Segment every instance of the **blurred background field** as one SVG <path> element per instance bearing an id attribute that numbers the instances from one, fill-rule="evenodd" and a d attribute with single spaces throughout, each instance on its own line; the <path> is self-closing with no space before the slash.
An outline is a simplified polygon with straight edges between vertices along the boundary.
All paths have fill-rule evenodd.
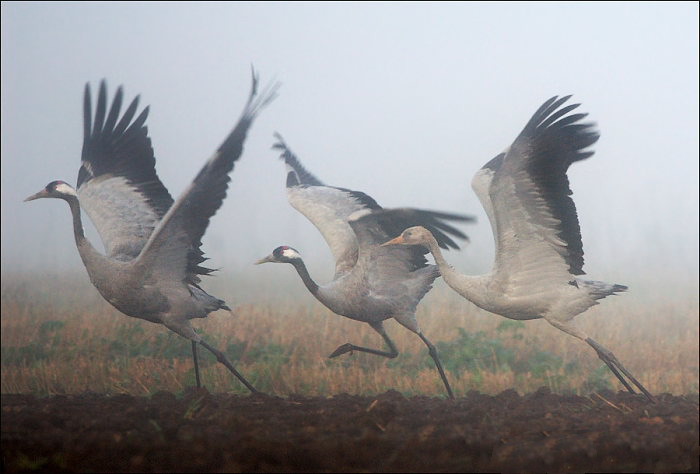
<path id="1" fill-rule="evenodd" d="M 210 267 L 222 270 L 202 283 L 205 290 L 227 301 L 236 314 L 220 311 L 194 323 L 210 342 L 223 350 L 259 389 L 274 394 L 372 394 L 394 388 L 406 394 L 444 395 L 444 389 L 420 338 L 391 321 L 386 327 L 402 354 L 393 361 L 361 353 L 328 361 L 327 355 L 345 341 L 380 348 L 383 340 L 366 325 L 330 313 L 308 293 L 290 266 L 251 264 L 282 244 L 299 249 L 313 277 L 321 284 L 332 279 L 334 261 L 319 231 L 286 202 L 284 166 L 271 146 L 279 131 L 310 172 L 327 184 L 365 192 L 385 207 L 414 207 L 475 215 L 478 222 L 461 227 L 471 242 L 446 257 L 461 272 L 474 275 L 490 271 L 495 247 L 487 216 L 469 184 L 475 172 L 509 145 L 541 102 L 554 95 L 572 94 L 602 131 L 593 157 L 571 167 L 568 175 L 582 231 L 586 270 L 591 278 L 628 285 L 629 292 L 605 300 L 575 319 L 594 339 L 610 349 L 650 391 L 681 394 L 698 392 L 699 161 L 698 2 L 412 2 L 215 2 L 2 2 L 1 158 L 2 392 L 49 394 L 83 392 L 146 394 L 165 389 L 177 393 L 195 384 L 189 342 L 159 326 L 126 317 L 107 304 L 90 283 L 76 250 L 68 207 L 63 202 L 22 202 L 55 178 L 76 184 L 83 128 L 81 106 L 84 83 L 107 79 L 111 96 L 121 83 L 127 100 L 140 93 L 142 106 L 152 106 L 147 124 L 156 155 L 158 175 L 174 198 L 180 195 L 235 122 L 247 94 L 252 62 L 264 83 L 276 77 L 283 83 L 279 98 L 256 121 L 233 173 L 225 204 L 212 219 L 202 242 Z M 438 282 L 419 306 L 418 318 L 428 338 L 437 345 L 457 396 L 472 390 L 493 394 L 512 387 L 523 394 L 546 385 L 556 392 L 589 393 L 600 388 L 621 389 L 589 346 L 539 321 L 516 323 L 481 311 Z M 208 354 L 203 354 L 204 383 L 211 391 L 245 393 L 245 389 Z M 100 237 L 84 215 L 85 233 L 99 251 Z"/>
<path id="2" fill-rule="evenodd" d="M 370 395 L 394 389 L 406 395 L 444 396 L 444 389 L 427 350 L 418 337 L 391 320 L 385 325 L 401 354 L 392 360 L 357 352 L 331 360 L 326 357 L 339 345 L 348 342 L 383 349 L 381 338 L 367 325 L 332 314 L 303 289 L 296 276 L 279 271 L 277 280 L 254 276 L 208 278 L 203 287 L 227 301 L 234 314 L 222 310 L 193 323 L 208 341 L 224 351 L 238 368 L 259 390 L 282 397 L 293 394 L 329 396 L 340 393 Z M 64 394 L 88 391 L 148 395 L 164 389 L 178 394 L 195 383 L 190 343 L 163 327 L 122 315 L 103 300 L 83 273 L 68 274 L 4 273 L 2 279 L 2 393 Z M 600 389 L 623 389 L 589 346 L 539 321 L 516 322 L 484 312 L 452 292 L 440 279 L 419 306 L 417 317 L 426 336 L 436 345 L 457 397 L 473 390 L 494 395 L 512 387 L 523 395 L 544 386 L 557 393 L 589 394 Z M 671 288 L 649 285 L 606 300 L 575 319 L 581 328 L 616 354 L 619 360 L 653 393 L 689 394 L 698 392 L 698 304 L 697 279 Z M 248 393 L 209 353 L 202 352 L 203 383 L 211 392 Z"/>

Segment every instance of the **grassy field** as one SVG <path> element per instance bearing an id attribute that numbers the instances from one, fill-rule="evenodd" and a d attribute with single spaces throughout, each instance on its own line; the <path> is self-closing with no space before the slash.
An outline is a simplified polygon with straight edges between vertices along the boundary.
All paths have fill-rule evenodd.
<path id="1" fill-rule="evenodd" d="M 107 304 L 83 275 L 64 277 L 17 274 L 2 276 L 2 393 L 30 393 L 48 395 L 89 391 L 146 395 L 163 390 L 179 393 L 195 382 L 189 342 L 158 325 L 126 317 Z M 233 306 L 233 314 L 221 310 L 193 323 L 209 342 L 226 352 L 235 365 L 259 390 L 276 395 L 330 395 L 345 393 L 369 395 L 395 389 L 407 395 L 444 396 L 444 389 L 427 350 L 418 337 L 391 320 L 385 324 L 401 355 L 391 360 L 358 352 L 331 360 L 326 357 L 339 345 L 348 342 L 383 349 L 381 338 L 367 325 L 332 314 L 296 284 L 291 290 L 253 284 L 246 288 L 237 287 L 238 297 L 227 290 L 227 280 L 208 279 L 203 286 Z M 555 392 L 586 394 L 603 388 L 623 389 L 589 346 L 539 320 L 518 323 L 482 311 L 438 283 L 419 306 L 418 319 L 427 337 L 437 346 L 456 396 L 475 390 L 492 395 L 513 387 L 522 395 L 545 385 Z M 640 291 L 610 298 L 576 318 L 579 327 L 614 352 L 620 361 L 653 393 L 685 394 L 698 392 L 699 365 L 697 280 L 673 291 Z M 246 389 L 208 353 L 202 355 L 203 383 L 212 392 L 248 393 Z"/>

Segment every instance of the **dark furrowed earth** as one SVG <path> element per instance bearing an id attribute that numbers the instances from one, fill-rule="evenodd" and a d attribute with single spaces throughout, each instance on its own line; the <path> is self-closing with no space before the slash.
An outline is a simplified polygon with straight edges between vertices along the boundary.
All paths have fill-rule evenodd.
<path id="1" fill-rule="evenodd" d="M 656 405 L 632 394 L 604 392 L 586 397 L 552 394 L 547 388 L 522 397 L 511 389 L 493 397 L 472 391 L 456 400 L 424 397 L 405 397 L 394 390 L 374 397 L 341 394 L 333 397 L 275 397 L 263 395 L 241 396 L 209 393 L 206 389 L 191 389 L 180 397 L 164 391 L 149 397 L 87 394 L 39 398 L 29 395 L 2 394 L 2 467 L 4 472 L 168 472 L 480 472 L 594 472 L 699 472 L 699 421 L 698 396 L 659 395 Z"/>

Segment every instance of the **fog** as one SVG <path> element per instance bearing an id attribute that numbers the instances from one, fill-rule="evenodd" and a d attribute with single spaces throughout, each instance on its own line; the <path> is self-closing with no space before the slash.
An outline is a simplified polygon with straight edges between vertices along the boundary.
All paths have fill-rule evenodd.
<path id="1" fill-rule="evenodd" d="M 587 273 L 594 278 L 644 287 L 689 285 L 691 298 L 697 298 L 698 264 L 698 3 L 244 3 L 2 3 L 2 278 L 14 271 L 84 271 L 73 240 L 69 207 L 57 200 L 22 201 L 56 178 L 76 184 L 82 140 L 82 96 L 85 83 L 107 79 L 110 97 L 123 84 L 126 102 L 138 95 L 151 108 L 147 123 L 157 159 L 157 173 L 174 198 L 181 193 L 237 121 L 249 91 L 251 64 L 264 82 L 281 81 L 279 97 L 263 111 L 251 129 L 242 158 L 235 166 L 226 201 L 211 221 L 202 248 L 223 276 L 299 283 L 289 267 L 251 265 L 281 244 L 299 249 L 316 280 L 326 282 L 333 274 L 332 256 L 317 230 L 285 201 L 285 167 L 272 147 L 274 131 L 280 132 L 308 170 L 328 184 L 364 191 L 385 207 L 409 206 L 472 214 L 479 218 L 477 224 L 459 226 L 472 237 L 470 244 L 446 257 L 465 273 L 488 272 L 494 253 L 489 222 L 470 186 L 473 173 L 510 144 L 539 105 L 553 95 L 571 94 L 602 132 L 593 158 L 574 164 L 568 171 L 582 229 Z M 93 231 L 88 234 L 97 246 L 100 241 Z"/>

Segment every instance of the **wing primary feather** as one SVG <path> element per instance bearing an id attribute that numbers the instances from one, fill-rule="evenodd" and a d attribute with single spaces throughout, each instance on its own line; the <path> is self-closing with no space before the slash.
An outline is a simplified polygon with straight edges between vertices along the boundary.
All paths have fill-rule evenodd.
<path id="1" fill-rule="evenodd" d="M 439 220 L 431 220 L 431 225 L 438 229 L 444 230 L 458 237 L 468 241 L 469 240 L 468 236 L 458 229 L 454 227 Z"/>
<path id="2" fill-rule="evenodd" d="M 279 132 L 274 132 L 274 136 L 277 142 L 272 145 L 272 149 L 279 150 L 281 151 L 280 157 L 287 165 L 293 169 L 296 175 L 295 179 L 288 180 L 287 186 L 290 187 L 296 185 L 319 186 L 325 185 L 311 173 L 303 167 L 298 159 L 288 146 Z"/>
<path id="3" fill-rule="evenodd" d="M 520 135 L 524 135 L 534 133 L 534 130 L 538 129 L 543 121 L 555 110 L 562 104 L 568 100 L 572 95 L 568 95 L 560 98 L 555 96 L 547 100 L 533 115 L 524 128 Z"/>
<path id="4" fill-rule="evenodd" d="M 359 202 L 362 206 L 371 209 L 381 209 L 381 206 L 370 196 L 363 192 L 340 187 L 331 187 L 349 194 L 353 198 Z"/>
<path id="5" fill-rule="evenodd" d="M 546 118 L 572 97 L 571 95 L 567 95 L 560 98 L 554 97 L 555 98 L 554 102 L 549 105 L 541 114 L 540 120 L 544 120 Z"/>
<path id="6" fill-rule="evenodd" d="M 571 125 L 585 118 L 589 114 L 585 113 L 579 113 L 568 116 L 562 118 L 557 122 L 550 125 L 550 127 L 555 128 L 562 128 L 570 126 L 570 132 L 575 132 L 578 127 L 583 128 L 587 126 L 586 124 Z"/>
<path id="7" fill-rule="evenodd" d="M 217 151 L 223 155 L 234 154 L 240 155 L 242 151 L 242 142 L 245 138 L 247 130 L 257 113 L 268 104 L 277 97 L 277 93 L 280 86 L 280 82 L 274 81 L 267 85 L 261 94 L 258 94 L 258 77 L 254 69 L 252 71 L 252 82 L 251 91 L 238 125 L 229 135 L 220 146 Z"/>
<path id="8" fill-rule="evenodd" d="M 107 81 L 101 80 L 96 109 L 93 116 L 90 85 L 86 84 L 84 102 L 84 138 L 81 163 L 76 187 L 82 207 L 92 220 L 102 239 L 107 253 L 111 257 L 122 259 L 136 258 L 158 221 L 166 213 L 172 202 L 172 198 L 157 176 L 153 151 L 145 122 L 148 115 L 148 107 L 132 122 L 138 106 L 138 96 L 133 100 L 121 118 L 119 117 L 124 98 L 123 87 L 118 87 L 107 115 Z M 105 178 L 100 180 L 94 180 L 99 177 Z"/>
<path id="9" fill-rule="evenodd" d="M 132 101 L 119 122 L 114 128 L 113 136 L 117 137 L 121 136 L 129 125 L 137 109 L 139 102 L 139 96 L 136 96 Z M 148 109 L 148 107 L 145 108 Z"/>
<path id="10" fill-rule="evenodd" d="M 469 215 L 464 214 L 450 213 L 438 211 L 424 211 L 429 212 L 431 216 L 440 219 L 453 220 L 457 221 L 472 222 L 476 222 L 476 217 Z"/>
<path id="11" fill-rule="evenodd" d="M 435 212 L 424 210 L 416 210 L 417 214 L 424 224 L 419 224 L 425 227 L 429 227 L 439 233 L 441 238 L 435 238 L 439 242 L 444 241 L 444 243 L 452 248 L 458 249 L 459 247 L 447 234 L 451 234 L 464 240 L 469 241 L 468 236 L 458 229 L 441 220 L 448 220 L 473 221 L 476 220 L 471 216 Z"/>
<path id="12" fill-rule="evenodd" d="M 359 219 L 376 219 L 386 234 L 387 238 L 395 237 L 401 233 L 407 228 L 415 226 L 422 226 L 426 228 L 434 235 L 439 246 L 444 249 L 459 249 L 459 246 L 448 234 L 468 241 L 468 237 L 458 229 L 442 220 L 458 220 L 467 222 L 471 221 L 470 216 L 410 208 L 394 208 L 392 209 L 373 209 L 370 217 L 364 216 Z"/>
<path id="13" fill-rule="evenodd" d="M 535 185 L 534 190 L 528 182 L 515 182 L 520 187 L 523 203 L 544 230 L 549 227 L 547 219 L 553 217 L 559 222 L 552 227 L 557 237 L 567 244 L 554 246 L 555 250 L 563 256 L 572 274 L 577 275 L 583 274 L 583 251 L 578 218 L 574 202 L 570 197 L 572 193 L 566 172 L 572 163 L 592 156 L 594 151 L 586 149 L 600 139 L 594 123 L 581 123 L 587 116 L 586 112 L 569 114 L 581 104 L 572 104 L 558 109 L 572 96 L 568 95 L 560 98 L 556 96 L 546 101 L 531 118 L 528 124 L 515 141 L 504 159 L 504 168 L 495 168 L 496 180 L 502 175 L 513 179 L 518 169 L 523 169 Z M 541 201 L 534 201 L 526 196 L 533 194 L 541 198 L 546 204 L 548 211 L 542 214 Z"/>
<path id="14" fill-rule="evenodd" d="M 550 105 L 556 101 L 558 97 L 557 96 L 553 96 L 542 104 L 526 124 L 523 130 L 528 130 L 532 128 L 537 126 L 541 121 L 543 116 L 546 116 L 545 111 L 549 109 Z"/>
<path id="15" fill-rule="evenodd" d="M 140 129 L 144 124 L 148 116 L 150 108 L 149 106 L 146 106 L 132 124 L 127 130 L 127 134 L 130 131 L 134 131 Z"/>
<path id="16" fill-rule="evenodd" d="M 210 274 L 213 270 L 198 265 L 205 260 L 201 248 L 201 239 L 207 228 L 210 219 L 220 207 L 225 197 L 230 178 L 229 174 L 242 153 L 245 139 L 250 127 L 260 110 L 275 98 L 280 84 L 276 81 L 267 86 L 262 93 L 258 95 L 258 77 L 253 69 L 251 91 L 243 111 L 236 125 L 218 148 L 213 157 L 209 159 L 186 190 L 170 208 L 151 235 L 138 258 L 141 264 L 148 265 L 161 261 L 158 256 L 162 251 L 169 255 L 175 255 L 179 252 L 186 252 L 186 266 L 183 270 L 187 282 L 196 286 L 199 281 L 198 275 Z"/>
<path id="17" fill-rule="evenodd" d="M 115 125 L 120 111 L 123 99 L 123 88 L 119 86 L 116 92 L 108 115 L 106 121 L 104 125 L 104 130 L 108 133 L 112 134 Z"/>
<path id="18" fill-rule="evenodd" d="M 93 128 L 93 133 L 97 134 L 102 132 L 103 128 L 106 110 L 107 95 L 106 88 L 106 81 L 103 79 L 100 84 L 98 95 L 98 100 Z"/>
<path id="19" fill-rule="evenodd" d="M 433 235 L 441 248 L 446 249 L 459 249 L 459 245 L 456 243 L 448 236 L 443 232 L 434 226 L 430 226 L 430 230 Z"/>
<path id="20" fill-rule="evenodd" d="M 91 96 L 91 92 L 89 83 L 86 83 L 84 91 L 83 111 L 84 131 L 84 137 L 82 153 L 82 160 L 84 160 L 86 152 L 87 146 L 86 146 L 92 133 L 91 131 L 92 127 L 92 115 Z"/>
<path id="21" fill-rule="evenodd" d="M 541 128 L 546 128 L 562 116 L 580 106 L 580 104 L 571 104 L 557 111 L 544 120 L 539 126 Z"/>

